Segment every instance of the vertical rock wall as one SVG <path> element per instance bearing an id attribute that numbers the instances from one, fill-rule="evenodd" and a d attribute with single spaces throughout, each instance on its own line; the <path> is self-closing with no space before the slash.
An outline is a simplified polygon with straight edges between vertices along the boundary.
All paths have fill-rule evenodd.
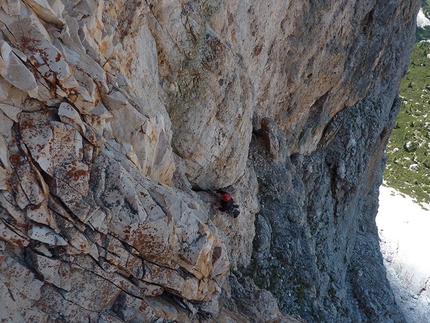
<path id="1" fill-rule="evenodd" d="M 416 5 L 406 1 L 388 4 L 374 1 L 357 4 L 347 3 L 327 11 L 346 18 L 347 22 L 314 28 L 311 23 L 300 34 L 306 34 L 311 39 L 321 40 L 326 28 L 330 31 L 319 51 L 313 52 L 305 71 L 288 75 L 291 79 L 299 77 L 298 86 L 286 94 L 284 116 L 257 118 L 266 114 L 258 109 L 254 127 L 255 135 L 251 144 L 251 156 L 259 180 L 261 211 L 257 216 L 257 237 L 254 242 L 253 262 L 245 271 L 262 287 L 269 289 L 278 298 L 281 310 L 290 313 L 298 313 L 311 322 L 404 322 L 403 314 L 397 307 L 388 283 L 379 250 L 379 241 L 374 219 L 377 212 L 378 187 L 382 181 L 384 149 L 400 105 L 396 98 L 399 81 L 405 70 L 413 37 L 414 21 L 410 14 L 416 12 Z M 322 20 L 327 12 L 321 8 L 307 14 L 323 13 Z M 348 31 L 348 38 L 339 37 L 339 33 Z M 320 61 L 320 70 L 309 62 Z M 306 45 L 306 53 L 314 48 Z M 338 57 L 334 65 L 328 62 Z M 342 51 L 345 56 L 335 56 Z"/>
<path id="2" fill-rule="evenodd" d="M 0 2 L 0 313 L 0 319 L 13 322 L 170 322 L 231 322 L 298 321 L 284 314 L 297 314 L 311 322 L 399 322 L 403 321 L 385 277 L 374 219 L 377 208 L 377 188 L 382 178 L 383 150 L 399 106 L 396 100 L 399 81 L 405 70 L 412 42 L 418 1 L 273 1 L 269 3 L 258 1 L 110 1 L 12 0 Z M 240 205 L 239 218 L 212 209 L 217 200 L 212 190 L 222 187 L 229 191 Z"/>

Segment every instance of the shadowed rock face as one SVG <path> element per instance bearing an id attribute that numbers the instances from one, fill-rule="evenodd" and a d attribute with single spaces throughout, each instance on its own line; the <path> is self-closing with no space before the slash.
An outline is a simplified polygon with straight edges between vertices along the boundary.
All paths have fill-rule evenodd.
<path id="1" fill-rule="evenodd" d="M 383 151 L 399 106 L 396 98 L 400 79 L 405 71 L 413 38 L 418 1 L 273 1 L 269 3 L 258 1 L 103 1 L 0 1 L 0 319 L 12 322 L 204 322 L 300 322 L 287 314 L 298 315 L 310 322 L 400 322 L 404 321 L 385 277 L 374 218 L 377 211 L 377 197 L 383 166 Z M 219 199 L 210 191 L 222 187 L 233 195 L 242 213 L 236 218 L 211 208 Z"/>

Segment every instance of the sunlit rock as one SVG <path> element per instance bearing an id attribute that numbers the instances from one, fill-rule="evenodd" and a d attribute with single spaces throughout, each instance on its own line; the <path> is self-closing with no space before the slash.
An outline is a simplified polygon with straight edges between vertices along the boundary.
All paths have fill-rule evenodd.
<path id="1" fill-rule="evenodd" d="M 37 84 L 34 76 L 17 56 L 14 54 L 12 49 L 9 44 L 1 40 L 0 43 L 0 49 L 1 57 L 0 61 L 1 75 L 3 77 L 11 84 L 24 91 L 34 93 L 37 89 Z"/>
<path id="2" fill-rule="evenodd" d="M 37 225 L 38 224 L 30 226 L 30 227 L 28 231 L 28 235 L 30 239 L 36 240 L 47 244 L 53 246 L 63 246 L 67 245 L 67 241 L 53 230 L 45 226 Z"/>
<path id="3" fill-rule="evenodd" d="M 414 32 L 418 2 L 302 2 L 212 1 L 196 2 L 162 1 L 110 1 L 10 0 L 0 4 L 0 319 L 13 322 L 103 322 L 212 322 L 299 322 L 285 314 L 299 314 L 309 321 L 403 322 L 384 275 L 374 222 L 383 151 L 399 104 L 396 98 L 400 78 L 404 73 Z M 219 211 L 218 187 L 227 191 L 238 205 L 239 215 Z"/>

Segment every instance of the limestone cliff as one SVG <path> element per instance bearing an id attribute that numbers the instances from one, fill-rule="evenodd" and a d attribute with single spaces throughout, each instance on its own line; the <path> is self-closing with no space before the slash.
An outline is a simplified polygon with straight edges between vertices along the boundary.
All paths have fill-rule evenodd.
<path id="1" fill-rule="evenodd" d="M 418 4 L 417 0 L 315 1 L 196 1 L 0 0 L 0 319 L 12 322 L 299 322 L 298 315 L 309 322 L 403 322 L 403 314 L 396 304 L 385 276 L 374 218 L 383 165 L 383 151 L 399 106 L 396 95 L 412 46 Z M 240 205 L 240 215 L 236 218 L 211 207 L 220 199 L 212 191 L 224 187 Z"/>

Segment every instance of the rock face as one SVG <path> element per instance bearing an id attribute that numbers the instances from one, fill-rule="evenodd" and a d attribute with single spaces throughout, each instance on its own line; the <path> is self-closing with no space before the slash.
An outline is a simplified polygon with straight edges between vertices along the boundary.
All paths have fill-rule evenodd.
<path id="1" fill-rule="evenodd" d="M 396 97 L 400 79 L 406 68 L 413 38 L 418 1 L 339 1 L 330 2 L 276 1 L 269 4 L 257 1 L 106 1 L 16 0 L 0 2 L 0 285 L 0 319 L 10 322 L 300 322 L 303 318 L 310 322 L 400 322 L 404 321 L 385 276 L 374 218 L 383 165 L 383 151 L 399 106 Z M 241 214 L 236 218 L 211 207 L 220 199 L 212 192 L 219 187 L 229 191 L 240 205 Z"/>

